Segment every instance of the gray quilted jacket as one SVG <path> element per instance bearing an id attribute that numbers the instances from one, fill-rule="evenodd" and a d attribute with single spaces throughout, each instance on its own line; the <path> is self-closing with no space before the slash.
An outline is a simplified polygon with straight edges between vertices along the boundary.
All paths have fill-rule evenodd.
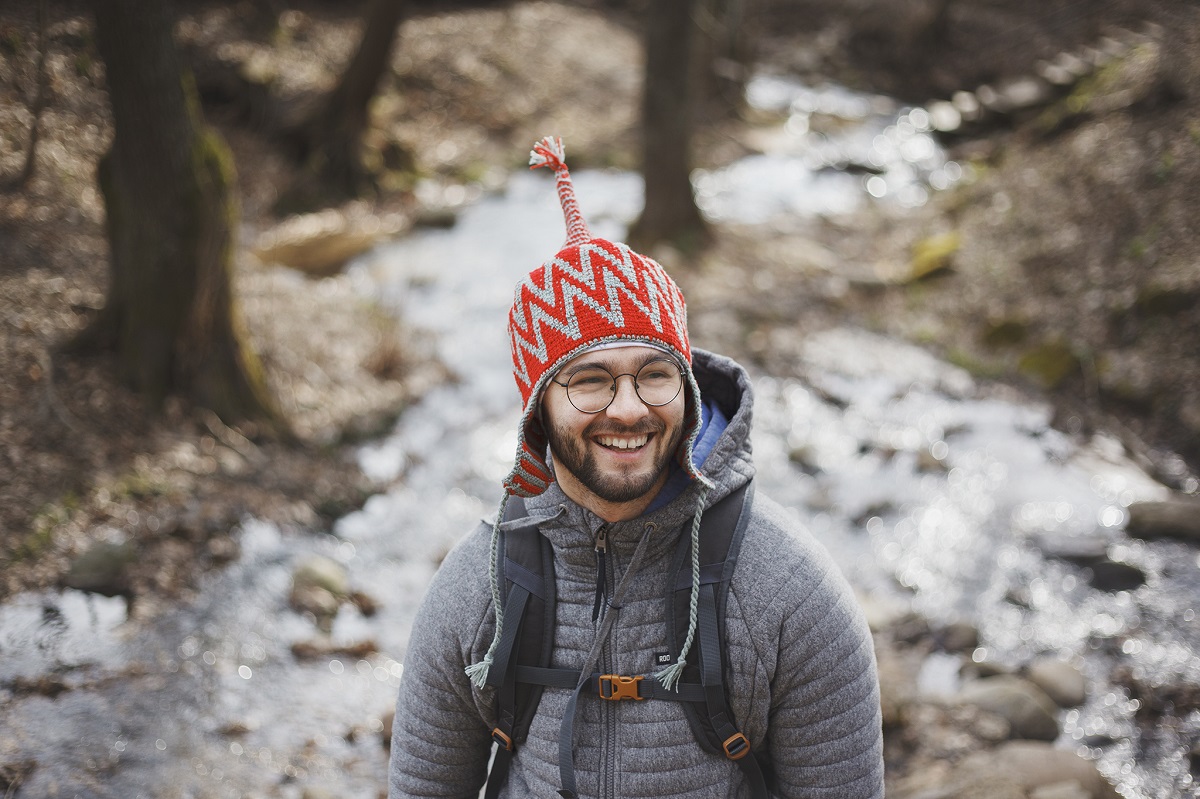
<path id="1" fill-rule="evenodd" d="M 883 796 L 882 740 L 877 677 L 871 637 L 846 581 L 821 546 L 784 509 L 758 492 L 730 590 L 726 617 L 730 700 L 738 725 L 773 772 L 772 793 L 780 797 L 859 799 Z M 480 660 L 492 640 L 494 620 L 488 576 L 490 524 L 482 524 L 451 551 L 434 579 L 413 626 L 393 729 L 388 797 L 476 797 L 485 780 L 494 722 L 493 689 L 474 690 L 463 668 Z M 584 696 L 575 723 L 575 766 L 580 797 L 749 797 L 739 767 L 723 756 L 706 753 L 696 741 L 680 704 L 666 701 L 610 701 Z M 624 675 L 655 672 L 654 655 L 672 650 L 666 619 L 668 575 L 679 536 L 689 529 L 698 495 L 694 485 L 666 506 L 634 520 L 609 525 L 608 551 L 619 580 L 646 525 L 656 527 L 602 654 L 600 670 Z M 556 485 L 525 505 L 554 547 L 558 598 L 553 666 L 580 669 L 599 627 L 592 620 L 597 564 L 593 538 L 603 521 L 567 498 Z M 730 359 L 696 350 L 695 373 L 705 398 L 719 403 L 729 416 L 729 424 L 702 467 L 717 486 L 707 496 L 709 506 L 753 476 L 749 440 L 752 394 L 748 375 Z M 570 691 L 547 688 L 525 744 L 516 751 L 504 797 L 555 797 L 559 788 L 558 735 Z"/>

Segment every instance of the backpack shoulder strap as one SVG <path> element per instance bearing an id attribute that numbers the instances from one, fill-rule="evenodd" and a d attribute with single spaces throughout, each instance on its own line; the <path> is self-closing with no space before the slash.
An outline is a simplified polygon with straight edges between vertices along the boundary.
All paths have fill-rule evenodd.
<path id="1" fill-rule="evenodd" d="M 495 799 L 506 780 L 516 746 L 524 742 L 545 686 L 517 681 L 517 667 L 545 667 L 549 665 L 553 645 L 555 610 L 555 586 L 552 551 L 549 542 L 539 531 L 535 523 L 501 532 L 503 598 L 506 622 L 486 684 L 496 687 L 497 724 L 492 733 L 497 749 L 485 792 L 486 799 Z M 524 504 L 518 497 L 511 497 L 508 503 L 504 521 L 525 516 Z"/>
<path id="2" fill-rule="evenodd" d="M 703 701 L 682 703 L 696 739 L 707 752 L 723 755 L 737 763 L 750 783 L 754 799 L 764 799 L 768 796 L 763 768 L 745 735 L 739 730 L 728 700 L 725 677 L 728 672 L 725 620 L 729 588 L 749 519 L 754 491 L 752 482 L 748 482 L 704 512 L 699 533 L 701 585 L 697 608 L 699 653 L 697 665 L 690 664 L 684 671 L 684 681 L 700 683 Z M 691 592 L 690 539 L 684 536 L 676 555 L 675 568 L 675 589 L 671 594 L 674 651 L 679 651 L 687 631 Z"/>

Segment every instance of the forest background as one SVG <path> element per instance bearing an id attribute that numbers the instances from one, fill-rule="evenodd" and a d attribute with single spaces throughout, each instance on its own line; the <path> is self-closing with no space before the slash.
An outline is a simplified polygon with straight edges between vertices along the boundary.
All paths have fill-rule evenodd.
<path id="1" fill-rule="evenodd" d="M 1107 430 L 1165 484 L 1193 493 L 1200 454 L 1200 314 L 1200 22 L 1193 2 L 1095 0 L 1058 4 L 1023 0 L 883 0 L 654 4 L 631 2 L 394 3 L 396 33 L 369 107 L 351 181 L 332 184 L 301 135 L 350 63 L 375 4 L 260 1 L 178 3 L 174 31 L 182 63 L 194 76 L 202 114 L 231 152 L 233 326 L 243 325 L 276 417 L 214 412 L 186 391 L 135 391 L 115 354 L 76 346 L 105 312 L 112 250 L 98 165 L 114 141 L 108 75 L 88 3 L 13 0 L 0 13 L 0 228 L 0 598 L 25 589 L 95 580 L 77 569 L 99 531 L 117 523 L 137 551 L 88 588 L 136 597 L 135 614 L 186 596 L 200 574 L 237 553 L 230 532 L 245 514 L 322 531 L 376 490 L 351 466 L 354 444 L 386 431 L 408 402 L 445 375 L 421 338 L 331 278 L 352 254 L 418 226 L 453 224 L 454 212 L 473 192 L 498 188 L 537 137 L 553 132 L 567 139 L 572 166 L 639 168 L 645 159 L 642 96 L 648 14 L 659 5 L 687 8 L 700 33 L 697 62 L 706 100 L 687 112 L 691 167 L 715 167 L 754 151 L 776 119 L 758 117 L 740 102 L 739 89 L 752 70 L 769 69 L 925 104 L 1045 75 L 1067 53 L 1112 51 L 1025 108 L 997 108 L 945 138 L 953 156 L 970 165 L 973 178 L 914 209 L 875 207 L 852 220 L 826 221 L 800 239 L 725 225 L 646 235 L 645 244 L 681 281 L 698 317 L 707 305 L 730 303 L 740 323 L 719 348 L 769 370 L 785 356 L 773 343 L 844 319 L 913 340 L 984 378 L 1050 399 L 1068 431 Z M 732 276 L 762 275 L 733 300 L 718 291 Z M 796 270 L 796 253 L 816 251 L 833 266 Z"/>

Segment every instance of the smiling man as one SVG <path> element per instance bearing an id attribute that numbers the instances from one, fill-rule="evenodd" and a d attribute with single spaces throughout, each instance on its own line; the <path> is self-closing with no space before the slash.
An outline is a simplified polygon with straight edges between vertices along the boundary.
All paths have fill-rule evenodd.
<path id="1" fill-rule="evenodd" d="M 565 492 L 609 522 L 638 517 L 666 482 L 670 458 L 678 449 L 684 430 L 683 368 L 667 351 L 644 344 L 592 350 L 564 365 L 544 398 L 542 404 L 549 446 L 558 468 L 556 474 Z"/>
<path id="2" fill-rule="evenodd" d="M 591 236 L 576 202 L 560 141 L 545 138 L 534 147 L 531 164 L 554 169 L 568 230 L 566 246 L 517 285 L 509 320 L 514 375 L 524 403 L 516 455 L 497 517 L 463 539 L 445 559 L 415 619 L 393 726 L 389 797 L 476 797 L 486 781 L 486 797 L 789 797 L 865 799 L 883 796 L 882 742 L 877 678 L 871 638 L 847 583 L 822 548 L 788 512 L 754 490 L 749 438 L 753 396 L 750 377 L 734 361 L 690 347 L 683 294 L 659 264 L 619 243 Z"/>

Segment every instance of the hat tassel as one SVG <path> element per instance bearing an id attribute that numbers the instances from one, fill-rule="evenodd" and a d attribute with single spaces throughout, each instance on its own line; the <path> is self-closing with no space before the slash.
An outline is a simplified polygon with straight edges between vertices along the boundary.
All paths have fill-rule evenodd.
<path id="1" fill-rule="evenodd" d="M 560 137 L 545 137 L 533 145 L 530 155 L 530 168 L 546 167 L 554 170 L 556 174 L 556 188 L 564 214 L 567 230 L 566 246 L 577 246 L 590 240 L 592 236 L 576 200 L 572 182 L 566 164 L 565 148 Z"/>

